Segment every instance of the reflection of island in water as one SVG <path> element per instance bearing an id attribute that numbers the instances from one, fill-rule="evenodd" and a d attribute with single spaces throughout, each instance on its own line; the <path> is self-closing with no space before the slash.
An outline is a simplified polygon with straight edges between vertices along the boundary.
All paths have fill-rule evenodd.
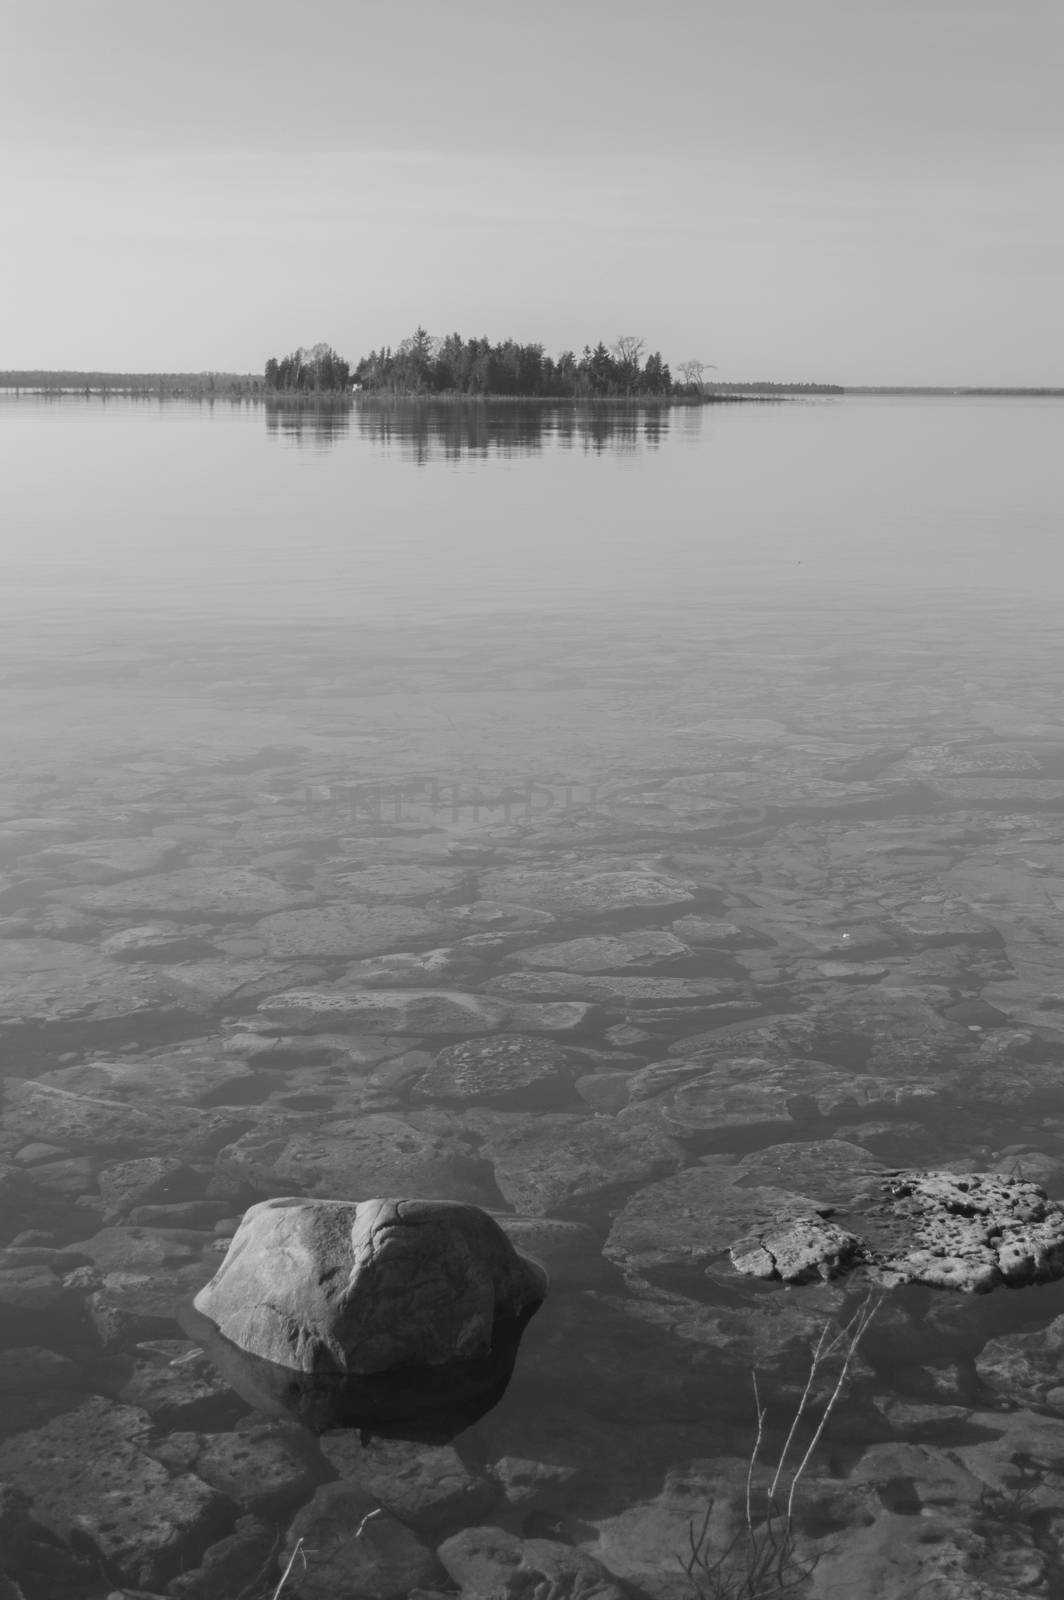
<path id="1" fill-rule="evenodd" d="M 403 458 L 421 466 L 434 459 L 530 455 L 542 450 L 548 441 L 559 448 L 598 453 L 607 449 L 626 454 L 657 447 L 670 426 L 670 406 L 645 404 L 478 401 L 453 401 L 426 399 L 336 399 L 299 402 L 280 398 L 265 401 L 266 431 L 301 446 L 326 450 L 351 431 L 352 422 L 360 435 L 386 449 L 396 449 Z M 701 423 L 701 408 L 684 408 L 685 426 L 693 416 Z"/>
<path id="2" fill-rule="evenodd" d="M 350 431 L 351 402 L 344 399 L 317 399 L 305 403 L 283 398 L 264 401 L 266 427 L 268 434 L 278 436 L 299 446 L 307 446 L 321 450 L 329 448 Z"/>
<path id="3" fill-rule="evenodd" d="M 448 1443 L 493 1408 L 503 1396 L 511 1378 L 524 1329 L 538 1308 L 538 1302 L 517 1319 L 500 1320 L 495 1324 L 490 1355 L 441 1367 L 407 1367 L 372 1376 L 328 1372 L 310 1373 L 284 1367 L 248 1353 L 224 1337 L 213 1322 L 189 1305 L 180 1308 L 180 1321 L 229 1384 L 254 1408 L 275 1417 L 293 1418 L 315 1434 L 342 1428 L 357 1430 L 363 1435 L 433 1444 Z"/>

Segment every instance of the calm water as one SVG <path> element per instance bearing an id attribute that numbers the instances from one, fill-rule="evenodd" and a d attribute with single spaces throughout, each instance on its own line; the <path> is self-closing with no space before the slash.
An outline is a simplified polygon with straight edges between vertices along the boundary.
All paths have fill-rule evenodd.
<path id="1" fill-rule="evenodd" d="M 76 1547 L 66 1566 L 33 1547 L 15 1570 L 26 1597 L 103 1596 L 118 1581 L 159 1592 L 250 1509 L 263 1518 L 239 1580 L 272 1592 L 271 1544 L 322 1482 L 353 1479 L 388 1505 L 405 1458 L 290 1441 L 271 1494 L 216 1465 L 260 1404 L 202 1357 L 176 1314 L 214 1269 L 244 1207 L 271 1194 L 438 1193 L 571 1228 L 528 1233 L 556 1271 L 552 1295 L 526 1331 L 506 1398 L 454 1445 L 471 1480 L 468 1516 L 433 1488 L 437 1457 L 417 1467 L 422 1500 L 397 1509 L 428 1548 L 469 1521 L 581 1548 L 653 1600 L 690 1594 L 674 1563 L 715 1484 L 742 1484 L 751 1435 L 750 1364 L 758 1365 L 778 1448 L 816 1328 L 855 1303 L 838 1284 L 791 1290 L 734 1273 L 725 1247 L 757 1221 L 734 1194 L 808 1193 L 834 1161 L 1024 1172 L 1064 1197 L 1064 630 L 1063 402 L 853 398 L 660 410 L 369 405 L 339 412 L 0 396 L 0 1047 L 6 1098 L 1 1136 L 0 1343 L 15 1374 L 0 1431 L 0 1478 L 25 1482 L 44 1525 Z M 885 1306 L 809 1483 L 814 1597 L 851 1593 L 884 1554 L 827 1534 L 866 1526 L 865 1501 L 891 1511 L 900 1583 L 924 1582 L 911 1506 L 943 1506 L 945 1545 L 978 1527 L 1002 1593 L 1010 1584 L 981 1494 L 1010 1492 L 1017 1455 L 1035 1462 L 1008 1534 L 1048 1593 L 1059 1593 L 1064 1550 L 1045 1512 L 1064 1451 L 1064 1395 L 1036 1343 L 1064 1303 L 1059 1286 L 974 1299 L 909 1289 Z M 137 1526 L 105 1526 L 77 1467 L 118 1400 L 152 1415 L 142 1452 L 211 1483 L 209 1517 L 172 1512 L 161 1488 L 140 1521 L 172 1517 L 172 1543 L 149 1551 Z M 465 1035 L 448 1010 L 403 1015 L 410 986 L 474 997 L 496 1030 L 552 1043 L 554 1065 L 528 1083 L 440 1089 L 439 1053 Z M 336 997 L 327 1032 L 275 998 L 292 990 Z M 1021 1376 L 990 1341 L 1020 1332 L 1036 1341 Z M 570 890 L 598 874 L 629 874 L 609 904 Z M 39 1463 L 71 1464 L 51 1503 Z M 630 874 L 666 887 L 648 900 L 630 899 Z M 351 995 L 371 997 L 357 1026 L 342 1010 Z M 736 1191 L 714 1190 L 742 1159 Z"/>
<path id="2" fill-rule="evenodd" d="M 611 617 L 630 604 L 688 608 L 738 594 L 814 609 L 825 599 L 952 597 L 1045 599 L 1062 581 L 1058 453 L 1064 402 L 1031 400 L 847 399 L 592 415 L 527 407 L 369 409 L 327 418 L 265 412 L 258 406 L 14 400 L 0 399 L 0 456 L 4 482 L 3 595 L 6 608 L 84 606 L 142 614 L 188 610 L 211 617 L 449 619 L 475 612 L 583 610 Z"/>

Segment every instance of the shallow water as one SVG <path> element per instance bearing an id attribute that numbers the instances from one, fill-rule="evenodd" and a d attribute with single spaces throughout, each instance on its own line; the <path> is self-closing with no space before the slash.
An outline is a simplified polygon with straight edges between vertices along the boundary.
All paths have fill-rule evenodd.
<path id="1" fill-rule="evenodd" d="M 375 1495 L 431 1549 L 469 1524 L 578 1547 L 647 1596 L 690 1593 L 676 1561 L 716 1484 L 725 1508 L 756 1433 L 751 1364 L 769 1406 L 767 1453 L 778 1450 L 820 1325 L 845 1320 L 864 1291 L 841 1283 L 789 1289 L 735 1273 L 726 1252 L 771 1207 L 759 1151 L 813 1143 L 826 1178 L 831 1160 L 1021 1172 L 1064 1197 L 1064 885 L 1059 401 L 870 398 L 674 409 L 365 406 L 342 412 L 0 397 L 3 789 L 0 798 L 0 1032 L 5 1084 L 0 1338 L 8 1354 L 0 1477 L 29 1488 L 36 1518 L 75 1554 L 26 1535 L 14 1562 L 26 1595 L 103 1595 L 119 1581 L 180 1593 L 270 1592 L 273 1538 L 310 1502 L 307 1545 L 324 1538 L 315 1487 L 336 1480 Z M 363 1195 L 427 1192 L 576 1227 L 525 1233 L 552 1269 L 553 1292 L 526 1330 L 505 1398 L 454 1442 L 461 1466 L 415 1443 L 324 1443 L 256 1410 L 211 1365 L 175 1315 L 213 1271 L 244 1207 L 271 1194 Z M 887 1297 L 797 1498 L 812 1593 L 894 1594 L 956 1568 L 1009 1592 L 1026 1572 L 1059 1593 L 1057 1497 L 1064 1418 L 1048 1327 L 1064 1309 L 1060 1285 L 973 1298 L 910 1288 Z M 160 1476 L 129 1525 L 104 1530 L 83 1467 L 106 1435 L 119 1484 Z M 464 1078 L 441 1051 L 502 1032 L 551 1043 L 511 1079 L 487 1055 Z M 363 1569 L 344 1550 L 293 1579 L 298 1594 Z M 70 1472 L 51 1499 L 33 1462 L 59 1454 Z M 230 1568 L 204 1568 L 248 1511 Z M 166 1505 L 174 1532 L 157 1550 L 143 1530 Z M 243 1437 L 259 1470 L 231 1467 Z"/>

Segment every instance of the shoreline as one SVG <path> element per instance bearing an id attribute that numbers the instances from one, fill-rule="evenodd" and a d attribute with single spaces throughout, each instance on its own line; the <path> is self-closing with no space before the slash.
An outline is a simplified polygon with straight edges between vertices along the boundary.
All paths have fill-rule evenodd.
<path id="1" fill-rule="evenodd" d="M 205 389 L 151 385 L 6 384 L 0 374 L 0 398 L 131 399 L 150 401 L 193 400 L 202 403 L 260 404 L 273 409 L 354 409 L 361 406 L 431 405 L 460 406 L 504 405 L 529 407 L 630 408 L 650 409 L 689 408 L 715 404 L 779 401 L 804 397 L 809 390 L 756 391 L 737 393 L 710 393 L 700 396 L 535 396 L 491 394 L 324 391 L 249 391 L 236 388 Z"/>

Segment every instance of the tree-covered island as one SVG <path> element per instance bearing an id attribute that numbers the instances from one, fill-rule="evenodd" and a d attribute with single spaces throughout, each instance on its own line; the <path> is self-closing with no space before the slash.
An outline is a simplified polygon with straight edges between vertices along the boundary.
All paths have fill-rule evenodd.
<path id="1" fill-rule="evenodd" d="M 289 394 L 335 393 L 353 389 L 370 395 L 409 396 L 514 397 L 548 399 L 623 399 L 660 400 L 674 397 L 678 391 L 669 368 L 658 351 L 644 355 L 645 340 L 623 335 L 609 348 L 601 340 L 593 349 L 586 345 L 580 355 L 567 350 L 552 358 L 541 344 L 522 344 L 510 339 L 493 344 L 486 338 L 465 339 L 458 333 L 435 338 L 420 326 L 396 348 L 383 347 L 362 357 L 353 369 L 325 343 L 266 363 L 264 378 L 267 391 Z"/>

